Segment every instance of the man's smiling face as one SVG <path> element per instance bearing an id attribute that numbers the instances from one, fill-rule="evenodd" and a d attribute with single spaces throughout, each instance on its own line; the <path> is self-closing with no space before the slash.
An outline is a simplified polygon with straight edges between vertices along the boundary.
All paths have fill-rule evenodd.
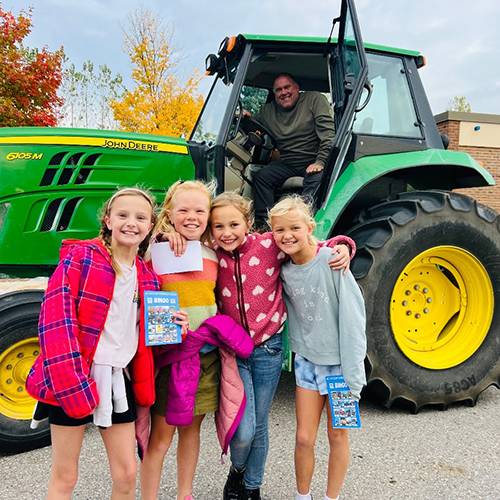
<path id="1" fill-rule="evenodd" d="M 277 105 L 284 109 L 290 109 L 294 107 L 299 97 L 299 86 L 294 80 L 287 76 L 282 75 L 276 78 L 273 85 L 273 90 L 275 97 Z"/>

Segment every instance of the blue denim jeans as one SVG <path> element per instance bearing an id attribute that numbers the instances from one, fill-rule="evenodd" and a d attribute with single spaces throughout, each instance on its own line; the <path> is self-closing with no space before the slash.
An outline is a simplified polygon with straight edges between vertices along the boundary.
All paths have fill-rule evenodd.
<path id="1" fill-rule="evenodd" d="M 261 488 L 269 446 L 268 423 L 270 408 L 280 378 L 283 352 L 282 347 L 282 336 L 279 332 L 262 345 L 256 347 L 249 359 L 238 359 L 239 372 L 243 382 L 246 396 L 246 408 L 240 424 L 230 444 L 231 458 L 233 466 L 240 470 L 245 468 L 244 481 L 246 488 L 251 489 Z"/>

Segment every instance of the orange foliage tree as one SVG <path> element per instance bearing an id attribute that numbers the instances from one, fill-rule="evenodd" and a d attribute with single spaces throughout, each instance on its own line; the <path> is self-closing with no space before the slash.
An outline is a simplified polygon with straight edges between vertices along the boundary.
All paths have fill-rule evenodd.
<path id="1" fill-rule="evenodd" d="M 0 126 L 54 126 L 57 121 L 57 113 L 62 101 L 57 95 L 57 91 L 61 82 L 61 67 L 63 56 L 63 48 L 51 53 L 45 47 L 41 49 L 28 49 L 23 46 L 23 41 L 31 30 L 31 10 L 25 12 L 21 11 L 16 18 L 11 12 L 3 10 L 0 4 Z"/>
<path id="2" fill-rule="evenodd" d="M 115 118 L 123 130 L 171 136 L 188 136 L 194 125 L 203 103 L 203 98 L 198 92 L 199 77 L 194 75 L 181 85 L 174 73 L 176 65 L 173 55 L 171 37 L 163 28 L 161 24 L 151 12 L 146 10 L 138 10 L 129 19 L 128 30 L 125 34 L 125 45 L 133 66 L 132 77 L 136 85 L 135 89 L 126 91 L 121 98 L 111 103 Z"/>

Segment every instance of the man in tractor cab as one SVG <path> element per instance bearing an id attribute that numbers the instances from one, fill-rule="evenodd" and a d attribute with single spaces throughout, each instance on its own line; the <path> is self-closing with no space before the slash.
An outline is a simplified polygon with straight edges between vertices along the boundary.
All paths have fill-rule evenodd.
<path id="1" fill-rule="evenodd" d="M 275 202 L 274 193 L 287 179 L 297 176 L 304 177 L 302 196 L 312 202 L 317 189 L 334 139 L 334 123 L 330 106 L 325 96 L 318 92 L 312 91 L 300 92 L 299 85 L 291 74 L 281 73 L 275 79 L 273 83 L 274 100 L 264 105 L 256 118 L 274 135 L 279 153 L 279 158 L 253 173 L 253 190 L 256 228 L 262 228 L 266 225 L 267 211 Z"/>

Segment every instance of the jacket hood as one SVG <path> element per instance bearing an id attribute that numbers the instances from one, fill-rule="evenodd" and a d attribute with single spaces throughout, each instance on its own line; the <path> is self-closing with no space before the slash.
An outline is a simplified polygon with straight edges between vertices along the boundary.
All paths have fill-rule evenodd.
<path id="1" fill-rule="evenodd" d="M 94 238 L 89 240 L 67 239 L 63 240 L 60 251 L 60 259 L 64 259 L 73 248 L 78 247 L 88 247 L 101 254 L 110 262 L 111 260 L 109 253 L 102 242 L 99 238 Z"/>

